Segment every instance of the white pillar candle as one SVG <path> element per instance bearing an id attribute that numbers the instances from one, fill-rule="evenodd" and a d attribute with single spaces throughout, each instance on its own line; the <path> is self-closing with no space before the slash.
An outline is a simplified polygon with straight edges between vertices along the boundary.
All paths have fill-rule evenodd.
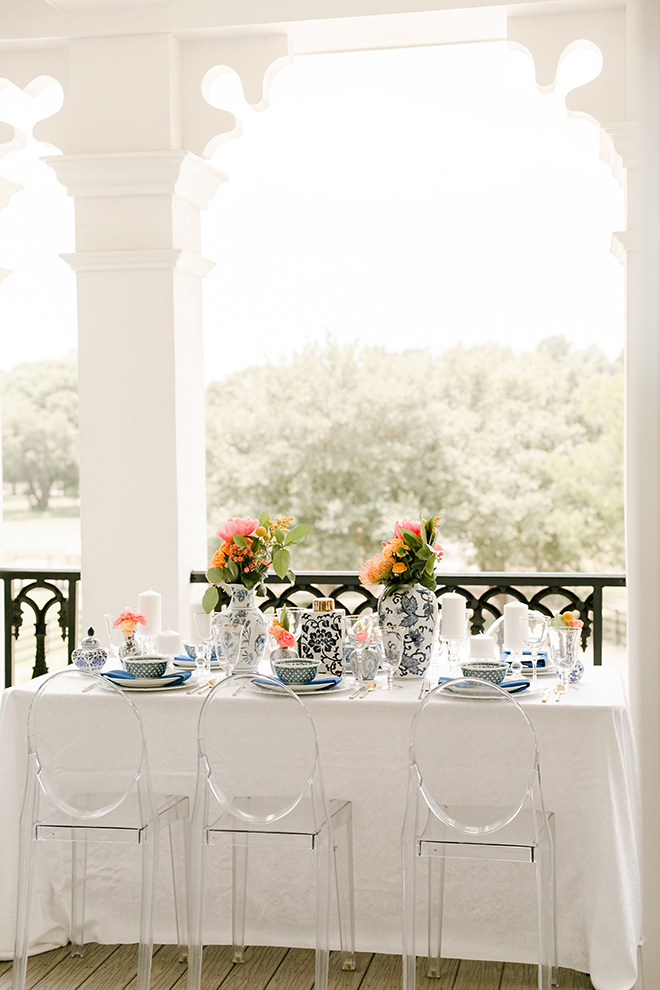
<path id="1" fill-rule="evenodd" d="M 179 654 L 181 650 L 181 638 L 179 633 L 173 630 L 165 630 L 158 634 L 156 638 L 156 648 L 159 653 L 167 655 L 175 656 Z"/>
<path id="2" fill-rule="evenodd" d="M 441 638 L 447 640 L 459 640 L 464 638 L 466 633 L 466 600 L 461 594 L 448 592 L 441 596 L 439 600 L 441 608 Z"/>
<path id="3" fill-rule="evenodd" d="M 516 602 L 504 604 L 504 649 L 511 651 L 523 651 L 525 647 L 520 619 L 526 617 L 528 613 L 528 606 L 524 603 Z"/>
<path id="4" fill-rule="evenodd" d="M 138 634 L 146 636 L 156 636 L 161 630 L 161 595 L 151 589 L 138 595 L 138 612 L 146 619 L 146 623 L 143 627 L 140 623 L 137 630 Z"/>
<path id="5" fill-rule="evenodd" d="M 470 657 L 476 659 L 493 659 L 495 644 L 494 638 L 486 634 L 478 634 L 470 637 Z"/>
<path id="6" fill-rule="evenodd" d="M 197 629 L 197 624 L 195 620 L 195 614 L 204 611 L 201 602 L 194 602 L 189 604 L 189 632 L 187 642 L 191 644 L 198 645 L 202 643 L 202 640 Z"/>

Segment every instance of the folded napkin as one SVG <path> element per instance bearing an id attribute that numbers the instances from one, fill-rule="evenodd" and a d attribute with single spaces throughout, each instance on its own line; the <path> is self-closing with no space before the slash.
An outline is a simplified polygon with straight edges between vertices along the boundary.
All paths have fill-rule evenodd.
<path id="1" fill-rule="evenodd" d="M 153 678 L 154 682 L 159 683 L 166 679 L 172 683 L 179 683 L 185 681 L 192 675 L 192 671 L 185 671 L 167 673 L 158 678 Z M 103 672 L 102 676 L 106 676 L 112 680 L 122 680 L 131 681 L 136 679 L 132 674 L 124 670 L 112 670 Z M 143 678 L 138 679 L 143 680 Z"/>
<path id="2" fill-rule="evenodd" d="M 512 680 L 504 681 L 498 686 L 503 689 L 512 694 L 521 692 L 530 687 L 530 681 L 525 679 L 521 679 L 519 680 Z M 437 684 L 441 684 L 449 681 L 455 679 L 450 677 L 440 677 Z M 466 685 L 464 687 L 469 688 L 481 686 L 479 685 Z"/>
<path id="3" fill-rule="evenodd" d="M 324 678 L 318 678 L 310 682 L 307 682 L 304 686 L 310 686 L 325 685 L 325 687 L 320 690 L 324 690 L 330 687 L 335 686 L 340 683 L 342 677 L 336 676 L 332 676 Z M 253 677 L 253 683 L 269 686 L 272 681 L 262 677 Z M 282 684 L 286 683 L 279 678 L 272 678 Z M 294 685 L 297 686 L 302 686 L 304 685 Z"/>
<path id="4" fill-rule="evenodd" d="M 549 660 L 547 651 L 538 651 L 537 668 L 545 667 Z M 531 659 L 527 660 L 524 657 L 531 657 L 531 651 L 527 650 L 522 653 L 522 665 L 528 667 L 531 669 L 532 665 Z M 509 662 L 510 651 L 504 649 L 500 658 L 504 661 Z"/>

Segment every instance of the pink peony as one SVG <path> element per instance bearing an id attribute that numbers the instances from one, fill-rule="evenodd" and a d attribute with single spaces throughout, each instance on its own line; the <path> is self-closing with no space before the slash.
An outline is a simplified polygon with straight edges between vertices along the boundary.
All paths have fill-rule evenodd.
<path id="1" fill-rule="evenodd" d="M 395 537 L 402 537 L 401 529 L 405 529 L 410 531 L 421 538 L 421 523 L 422 522 L 408 519 L 404 519 L 395 523 L 394 532 Z"/>
<path id="2" fill-rule="evenodd" d="M 248 536 L 253 534 L 259 524 L 259 520 L 248 517 L 242 518 L 234 518 L 232 517 L 223 525 L 217 531 L 222 540 L 226 542 L 231 540 L 234 535 Z"/>
<path id="3" fill-rule="evenodd" d="M 285 630 L 279 635 L 277 641 L 280 648 L 291 648 L 295 646 L 295 638 L 289 631 Z"/>

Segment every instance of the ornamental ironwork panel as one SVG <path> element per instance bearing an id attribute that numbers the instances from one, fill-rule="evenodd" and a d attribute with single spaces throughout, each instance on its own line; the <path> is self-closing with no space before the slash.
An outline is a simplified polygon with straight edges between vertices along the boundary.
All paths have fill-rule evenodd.
<path id="1" fill-rule="evenodd" d="M 37 677 L 48 672 L 46 642 L 48 621 L 52 614 L 56 619 L 62 640 L 66 645 L 67 655 L 69 662 L 75 645 L 77 608 L 77 586 L 80 579 L 80 571 L 71 569 L 14 569 L 0 568 L 0 575 L 4 583 L 5 687 L 14 683 L 15 646 L 24 623 L 25 613 L 33 613 L 36 645 L 32 677 Z"/>
<path id="2" fill-rule="evenodd" d="M 626 586 L 626 575 L 614 574 L 479 572 L 480 573 L 438 574 L 437 598 L 449 591 L 464 595 L 468 609 L 472 610 L 469 627 L 472 634 L 478 634 L 503 614 L 503 605 L 507 599 L 519 601 L 549 616 L 558 611 L 577 611 L 584 624 L 582 631 L 582 646 L 585 650 L 590 640 L 593 646 L 593 661 L 595 665 L 602 665 L 603 617 L 603 588 Z M 308 606 L 317 597 L 331 597 L 350 614 L 376 609 L 378 597 L 360 584 L 357 572 L 298 572 L 295 584 L 285 584 L 274 574 L 266 578 L 266 596 L 258 601 L 263 611 L 273 611 L 288 603 Z M 190 578 L 192 583 L 206 583 L 204 571 L 193 571 Z M 222 591 L 217 610 L 226 606 L 230 597 Z"/>

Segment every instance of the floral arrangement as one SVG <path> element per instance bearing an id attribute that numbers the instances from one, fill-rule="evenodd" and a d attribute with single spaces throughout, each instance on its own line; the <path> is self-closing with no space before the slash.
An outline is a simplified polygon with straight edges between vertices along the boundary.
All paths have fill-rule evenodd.
<path id="1" fill-rule="evenodd" d="M 269 631 L 277 643 L 278 648 L 282 649 L 295 647 L 295 638 L 290 631 L 288 614 L 285 606 L 282 607 L 279 618 L 275 617 Z"/>
<path id="2" fill-rule="evenodd" d="M 129 611 L 124 611 L 117 616 L 113 622 L 113 628 L 118 628 L 122 631 L 123 635 L 127 638 L 135 633 L 135 630 L 138 623 L 146 626 L 146 618 L 140 614 Z"/>
<path id="3" fill-rule="evenodd" d="M 443 557 L 443 548 L 436 541 L 438 528 L 441 517 L 436 515 L 426 520 L 416 520 L 404 519 L 395 523 L 393 539 L 383 542 L 383 550 L 365 562 L 360 569 L 359 576 L 361 583 L 367 587 L 377 584 L 384 584 L 388 590 L 403 585 L 419 583 L 433 591 L 436 587 L 435 574 L 435 566 Z"/>
<path id="4" fill-rule="evenodd" d="M 550 626 L 554 628 L 573 628 L 578 629 L 582 628 L 584 624 L 583 621 L 578 618 L 576 612 L 566 611 L 568 612 L 558 613 L 554 615 L 550 622 Z"/>
<path id="5" fill-rule="evenodd" d="M 272 521 L 267 513 L 263 512 L 258 519 L 249 517 L 228 519 L 217 531 L 223 542 L 212 558 L 207 573 L 207 579 L 212 586 L 206 592 L 203 598 L 203 607 L 208 614 L 213 610 L 219 599 L 218 584 L 242 583 L 249 590 L 261 584 L 260 593 L 266 595 L 263 583 L 270 566 L 282 580 L 294 581 L 295 576 L 290 567 L 291 558 L 289 548 L 305 539 L 313 527 L 302 523 L 290 529 L 293 517 L 279 517 Z"/>

